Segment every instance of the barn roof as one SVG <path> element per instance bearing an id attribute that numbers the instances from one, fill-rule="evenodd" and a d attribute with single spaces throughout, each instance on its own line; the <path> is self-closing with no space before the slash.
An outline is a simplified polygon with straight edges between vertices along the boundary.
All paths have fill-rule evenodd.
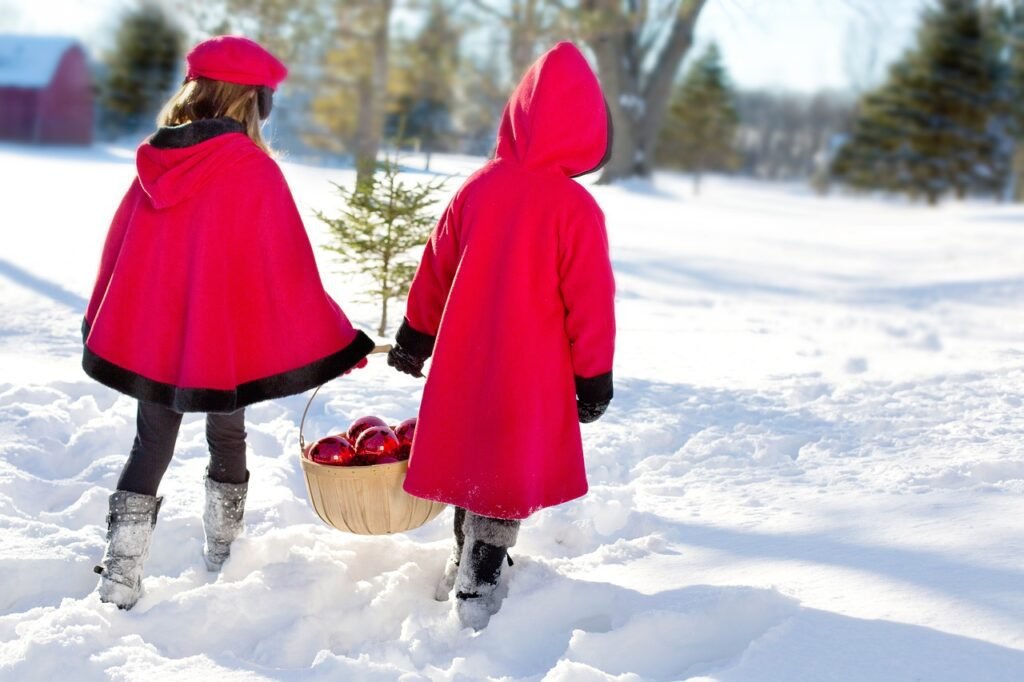
<path id="1" fill-rule="evenodd" d="M 36 89 L 46 87 L 52 80 L 63 57 L 68 50 L 78 45 L 75 39 L 64 37 L 0 34 L 0 87 L 12 87 Z"/>

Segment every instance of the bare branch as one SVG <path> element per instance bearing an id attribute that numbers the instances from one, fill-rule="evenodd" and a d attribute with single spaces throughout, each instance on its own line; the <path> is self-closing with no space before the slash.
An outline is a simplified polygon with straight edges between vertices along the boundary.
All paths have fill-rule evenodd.
<path id="1" fill-rule="evenodd" d="M 504 23 L 510 22 L 512 18 L 508 15 L 503 13 L 482 0 L 470 0 L 471 5 L 499 19 Z"/>

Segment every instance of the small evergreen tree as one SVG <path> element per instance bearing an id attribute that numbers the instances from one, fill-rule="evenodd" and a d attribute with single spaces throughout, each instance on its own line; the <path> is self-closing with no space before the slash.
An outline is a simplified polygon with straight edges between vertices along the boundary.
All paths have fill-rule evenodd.
<path id="1" fill-rule="evenodd" d="M 378 334 L 383 337 L 387 330 L 389 302 L 408 293 L 417 265 L 417 260 L 411 251 L 426 244 L 437 217 L 430 208 L 437 203 L 436 194 L 445 185 L 446 177 L 423 183 L 407 184 L 399 179 L 399 168 L 396 162 L 388 160 L 378 163 L 378 172 L 351 190 L 332 182 L 347 206 L 334 219 L 319 211 L 316 216 L 328 225 L 334 238 L 333 243 L 325 248 L 341 255 L 345 261 L 354 264 L 359 273 L 369 276 L 373 286 L 367 293 L 382 306 Z"/>
<path id="2" fill-rule="evenodd" d="M 1007 158 L 994 124 L 1003 96 L 998 40 L 986 26 L 979 0 L 939 0 L 936 6 L 925 10 L 916 45 L 891 70 L 887 82 L 863 98 L 850 140 L 839 150 L 833 165 L 833 174 L 855 188 L 895 191 L 926 198 L 931 205 L 952 191 L 959 199 L 974 191 L 998 194 L 1006 178 Z"/>
<path id="3" fill-rule="evenodd" d="M 160 105 L 173 88 L 181 67 L 185 38 L 182 29 L 170 20 L 165 11 L 153 2 L 144 2 L 138 7 L 125 14 L 116 35 L 112 51 L 106 56 L 107 76 L 101 92 L 101 103 L 108 117 L 108 126 L 115 131 L 137 130 L 148 122 L 147 118 L 155 114 Z"/>
<path id="4" fill-rule="evenodd" d="M 694 176 L 694 191 L 699 192 L 702 175 L 708 171 L 728 171 L 736 169 L 740 161 L 735 145 L 739 119 L 734 95 L 717 45 L 711 44 L 700 58 L 694 63 L 677 89 L 662 132 L 657 157 L 660 163 L 690 171 Z"/>

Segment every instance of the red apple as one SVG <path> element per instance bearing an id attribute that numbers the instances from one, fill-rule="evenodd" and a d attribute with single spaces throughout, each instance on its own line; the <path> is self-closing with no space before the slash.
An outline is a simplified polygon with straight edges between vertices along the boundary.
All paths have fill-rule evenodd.
<path id="1" fill-rule="evenodd" d="M 347 433 L 348 440 L 352 443 L 356 443 L 363 432 L 372 427 L 383 427 L 388 428 L 385 421 L 375 416 L 364 416 L 354 421 L 350 427 Z"/>
<path id="2" fill-rule="evenodd" d="M 413 417 L 404 421 L 395 429 L 395 436 L 399 439 L 400 447 L 398 457 L 401 460 L 408 459 L 410 455 L 415 430 L 417 422 L 417 418 Z"/>
<path id="3" fill-rule="evenodd" d="M 363 431 L 356 443 L 356 455 L 360 458 L 375 463 L 382 457 L 395 457 L 400 445 L 398 439 L 388 426 L 374 426 Z"/>
<path id="4" fill-rule="evenodd" d="M 309 449 L 309 459 L 320 464 L 335 466 L 344 466 L 350 464 L 356 456 L 356 452 L 352 445 L 346 438 L 338 436 L 330 436 L 320 440 Z"/>

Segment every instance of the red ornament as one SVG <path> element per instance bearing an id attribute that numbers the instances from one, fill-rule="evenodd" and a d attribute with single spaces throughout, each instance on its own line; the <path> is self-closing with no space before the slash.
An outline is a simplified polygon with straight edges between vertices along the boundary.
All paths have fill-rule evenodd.
<path id="1" fill-rule="evenodd" d="M 361 434 L 356 444 L 356 456 L 374 463 L 385 457 L 395 457 L 400 445 L 398 439 L 390 429 L 386 426 L 374 426 L 367 429 Z"/>
<path id="2" fill-rule="evenodd" d="M 356 456 L 356 452 L 352 445 L 346 438 L 339 436 L 330 436 L 320 440 L 310 448 L 308 456 L 314 462 L 321 464 L 333 466 L 344 466 L 350 464 Z"/>
<path id="3" fill-rule="evenodd" d="M 411 449 L 417 421 L 415 417 L 403 421 L 395 430 L 395 436 L 399 439 L 400 447 L 398 457 L 401 460 L 408 459 L 411 453 Z"/>
<path id="4" fill-rule="evenodd" d="M 400 460 L 394 457 L 383 457 L 376 460 L 375 464 L 379 464 L 398 463 Z"/>
<path id="5" fill-rule="evenodd" d="M 349 428 L 347 434 L 348 440 L 352 443 L 356 443 L 363 432 L 372 427 L 381 427 L 388 428 L 386 421 L 374 416 L 364 416 L 354 421 Z"/>

